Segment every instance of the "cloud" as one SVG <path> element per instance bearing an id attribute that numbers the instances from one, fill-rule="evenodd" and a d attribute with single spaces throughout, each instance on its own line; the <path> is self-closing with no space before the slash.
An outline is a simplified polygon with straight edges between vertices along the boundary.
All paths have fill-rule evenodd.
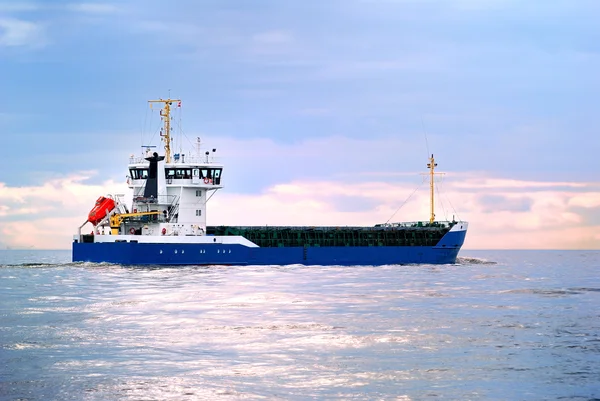
<path id="1" fill-rule="evenodd" d="M 543 183 L 532 181 L 505 180 L 520 188 L 519 194 L 505 191 L 505 185 L 495 188 L 488 186 L 488 180 L 473 175 L 464 174 L 460 182 L 442 182 L 436 197 L 436 219 L 441 220 L 461 219 L 471 222 L 465 245 L 465 249 L 600 249 L 600 222 L 593 218 L 600 208 L 600 191 L 598 183 L 582 183 L 566 188 L 560 183 Z M 369 181 L 348 181 L 340 179 L 298 180 L 284 181 L 267 187 L 258 193 L 244 194 L 229 190 L 218 192 L 209 202 L 207 217 L 209 225 L 331 225 L 335 226 L 370 225 L 387 222 L 427 220 L 429 216 L 429 192 L 425 185 L 415 192 L 414 184 L 403 182 L 386 182 L 390 175 L 382 174 Z M 72 236 L 83 222 L 98 196 L 110 193 L 129 193 L 125 185 L 109 179 L 99 184 L 88 184 L 88 180 L 94 176 L 95 172 L 82 172 L 65 177 L 50 180 L 39 186 L 17 187 L 0 184 L 0 242 L 14 248 L 66 249 L 70 246 Z M 543 185 L 547 185 L 545 192 L 538 189 Z"/>
<path id="2" fill-rule="evenodd" d="M 44 30 L 42 25 L 29 21 L 13 18 L 0 18 L 0 47 L 37 47 L 45 45 Z"/>
<path id="3" fill-rule="evenodd" d="M 579 209 L 569 204 L 569 200 L 582 194 L 562 189 L 553 191 L 539 191 L 539 187 L 544 184 L 554 188 L 554 183 L 547 183 L 514 181 L 521 189 L 520 194 L 506 193 L 500 188 L 494 190 L 486 185 L 478 186 L 479 178 L 464 178 L 470 185 L 462 186 L 446 183 L 438 199 L 436 216 L 438 220 L 460 218 L 470 221 L 470 229 L 464 248 L 478 249 L 599 249 L 600 226 L 586 219 L 586 214 L 596 209 Z M 411 196 L 415 188 L 405 183 L 388 183 L 380 181 L 351 183 L 336 181 L 294 181 L 286 184 L 276 185 L 259 194 L 234 194 L 225 192 L 216 195 L 209 208 L 207 217 L 210 224 L 263 225 L 371 225 L 388 221 L 393 214 L 391 221 L 427 220 L 429 212 L 428 191 L 424 188 Z M 595 183 L 578 183 L 589 191 L 583 193 L 583 198 L 600 199 L 600 191 Z M 396 215 L 394 212 L 409 199 Z"/>
<path id="4" fill-rule="evenodd" d="M 116 138 L 113 126 L 135 124 L 133 99 L 167 91 L 156 71 L 167 73 L 173 92 L 199 107 L 186 110 L 185 129 L 215 134 L 220 155 L 226 156 L 226 189 L 213 200 L 234 198 L 254 206 L 252 213 L 262 222 L 273 213 L 283 225 L 290 219 L 370 224 L 390 217 L 421 178 L 414 172 L 411 181 L 405 172 L 425 168 L 424 129 L 442 170 L 450 168 L 445 188 L 463 216 L 473 222 L 467 246 L 545 246 L 544 239 L 560 247 L 587 243 L 599 199 L 595 173 L 590 166 L 600 146 L 593 129 L 598 123 L 593 104 L 598 87 L 595 3 L 586 0 L 576 6 L 562 2 L 543 8 L 514 1 L 481 2 L 461 0 L 454 3 L 393 0 L 301 3 L 285 2 L 178 4 L 164 12 L 159 2 L 67 2 L 0 2 L 0 52 L 46 43 L 43 35 L 51 33 L 52 51 L 21 58 L 7 64 L 5 92 L 13 95 L 0 116 L 11 133 L 2 143 L 7 149 L 0 180 L 22 185 L 27 174 L 36 180 L 53 169 L 72 172 L 73 166 L 87 166 L 109 174 L 123 167 L 115 162 L 127 139 Z M 0 210 L 4 222 L 35 220 L 68 208 L 56 197 L 44 203 L 37 189 L 54 194 L 55 186 L 1 187 L 12 194 Z M 427 217 L 427 196 L 416 195 L 399 214 L 408 219 Z M 87 104 L 113 98 L 115 90 L 111 85 L 124 88 L 121 106 L 105 112 Z M 58 92 L 68 99 L 69 121 L 43 125 L 51 116 L 64 115 L 64 102 L 55 100 Z M 105 192 L 97 176 L 77 182 L 96 196 Z M 290 216 L 288 206 L 314 212 L 306 216 Z M 570 235 L 559 241 L 549 233 L 563 230 Z M 221 218 L 242 221 L 246 214 L 225 215 Z M 84 216 L 90 208 L 86 201 L 76 215 Z M 183 53 L 187 61 L 172 64 Z M 151 68 L 139 68 L 152 57 Z M 16 159 L 22 168 L 11 169 Z M 266 214 L 261 206 L 274 206 Z"/>
<path id="5" fill-rule="evenodd" d="M 456 184 L 459 188 L 478 188 L 495 189 L 505 191 L 520 191 L 524 190 L 531 191 L 540 191 L 564 188 L 567 188 L 571 190 L 576 190 L 579 188 L 587 188 L 591 185 L 590 183 L 574 182 L 557 182 L 531 181 L 512 179 L 488 177 L 480 177 Z"/>
<path id="6" fill-rule="evenodd" d="M 575 207 L 590 208 L 590 209 L 595 208 L 600 208 L 600 196 L 598 196 L 598 193 L 576 193 L 571 196 L 568 201 L 569 206 Z"/>
<path id="7" fill-rule="evenodd" d="M 62 20 L 58 17 L 66 11 L 74 13 L 75 16 L 89 24 L 93 17 L 113 14 L 119 10 L 115 5 L 104 3 L 73 3 L 62 5 L 37 2 L 23 2 L 21 3 L 0 3 L 0 12 L 4 12 L 7 16 L 0 19 L 0 47 L 20 47 L 37 48 L 44 47 L 49 41 L 48 31 L 55 35 L 59 31 L 56 27 L 60 27 L 60 31 L 69 31 L 66 27 L 73 25 L 76 19 Z M 19 16 L 24 13 L 31 14 L 45 22 L 33 21 Z"/>
<path id="8" fill-rule="evenodd" d="M 484 195 L 479 199 L 484 208 L 483 210 L 487 212 L 507 211 L 512 212 L 525 212 L 530 210 L 533 203 L 532 199 L 521 196 L 511 197 L 504 195 Z"/>
<path id="9" fill-rule="evenodd" d="M 35 3 L 31 3 L 23 1 L 18 1 L 20 2 L 0 3 L 0 12 L 12 13 L 19 12 L 26 12 L 37 11 L 40 9 L 40 5 Z"/>
<path id="10" fill-rule="evenodd" d="M 52 4 L 49 2 L 28 2 L 19 0 L 11 3 L 0 3 L 0 12 L 13 13 L 38 12 L 42 11 L 65 10 L 84 13 L 97 14 L 115 13 L 119 9 L 115 4 L 90 2 L 84 3 L 68 3 L 64 5 Z"/>
<path id="11" fill-rule="evenodd" d="M 67 10 L 78 12 L 90 14 L 110 14 L 114 13 L 118 11 L 118 7 L 116 5 L 103 3 L 75 3 L 67 5 Z"/>
<path id="12" fill-rule="evenodd" d="M 111 180 L 106 181 L 98 185 L 91 185 L 85 182 L 96 174 L 92 172 L 82 172 L 65 177 L 52 179 L 39 186 L 10 186 L 0 183 L 0 242 L 14 248 L 63 249 L 70 247 L 72 235 L 76 233 L 77 229 L 85 220 L 89 211 L 98 197 L 110 193 L 128 193 L 128 188 L 122 183 L 117 183 Z"/>

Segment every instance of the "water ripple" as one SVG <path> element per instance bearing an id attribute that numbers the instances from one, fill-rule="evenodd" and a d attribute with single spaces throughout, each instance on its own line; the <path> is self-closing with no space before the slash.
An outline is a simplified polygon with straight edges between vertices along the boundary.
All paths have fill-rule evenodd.
<path id="1" fill-rule="evenodd" d="M 456 265 L 439 266 L 329 267 L 321 268 L 308 266 L 145 268 L 98 264 L 40 263 L 25 261 L 33 266 L 3 261 L 0 285 L 0 365 L 0 399 L 61 400 L 255 399 L 259 400 L 352 399 L 412 400 L 435 399 L 503 400 L 510 399 L 592 399 L 600 397 L 597 379 L 600 375 L 599 253 L 538 253 L 479 252 L 465 257 Z"/>

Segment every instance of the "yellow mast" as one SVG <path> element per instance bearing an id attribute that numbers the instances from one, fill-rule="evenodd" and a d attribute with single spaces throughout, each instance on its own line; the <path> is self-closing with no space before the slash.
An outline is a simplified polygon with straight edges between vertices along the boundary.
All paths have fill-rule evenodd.
<path id="1" fill-rule="evenodd" d="M 173 102 L 177 102 L 179 107 L 181 100 L 179 99 L 168 99 L 151 100 L 147 102 L 152 106 L 152 103 L 163 103 L 164 105 L 163 109 L 161 109 L 160 114 L 164 119 L 164 133 L 161 134 L 165 143 L 164 147 L 165 149 L 165 163 L 171 163 L 171 151 L 170 146 L 172 140 L 170 134 L 171 130 L 170 123 L 170 112 L 171 106 Z"/>
<path id="2" fill-rule="evenodd" d="M 435 221 L 434 204 L 434 174 L 435 174 L 434 170 L 437 165 L 435 162 L 433 153 L 429 159 L 430 162 L 427 165 L 430 171 L 429 176 L 430 174 L 430 223 L 433 223 Z"/>

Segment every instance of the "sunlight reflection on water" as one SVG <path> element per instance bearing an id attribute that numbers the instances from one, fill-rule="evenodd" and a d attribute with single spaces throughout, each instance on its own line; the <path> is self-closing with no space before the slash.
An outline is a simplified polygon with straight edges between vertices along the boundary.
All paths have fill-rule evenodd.
<path id="1" fill-rule="evenodd" d="M 588 399 L 599 396 L 597 382 L 600 373 L 600 282 L 595 272 L 600 265 L 599 253 L 585 253 L 585 264 L 575 253 L 557 263 L 555 256 L 543 253 L 500 253 L 463 259 L 484 261 L 446 266 L 320 267 L 222 267 L 143 269 L 104 265 L 82 265 L 6 266 L 0 269 L 2 302 L 0 361 L 6 368 L 0 375 L 0 399 L 197 399 L 337 399 L 341 398 L 414 400 L 431 398 L 460 399 Z"/>

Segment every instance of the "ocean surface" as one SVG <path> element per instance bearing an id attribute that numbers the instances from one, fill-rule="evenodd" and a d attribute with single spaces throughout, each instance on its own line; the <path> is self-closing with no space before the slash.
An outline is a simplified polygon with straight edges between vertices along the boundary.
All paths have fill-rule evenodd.
<path id="1" fill-rule="evenodd" d="M 147 268 L 100 264 L 72 264 L 69 251 L 0 251 L 0 400 L 263 400 L 600 400 L 600 251 L 462 251 L 456 265 L 321 267 L 312 266 Z"/>

